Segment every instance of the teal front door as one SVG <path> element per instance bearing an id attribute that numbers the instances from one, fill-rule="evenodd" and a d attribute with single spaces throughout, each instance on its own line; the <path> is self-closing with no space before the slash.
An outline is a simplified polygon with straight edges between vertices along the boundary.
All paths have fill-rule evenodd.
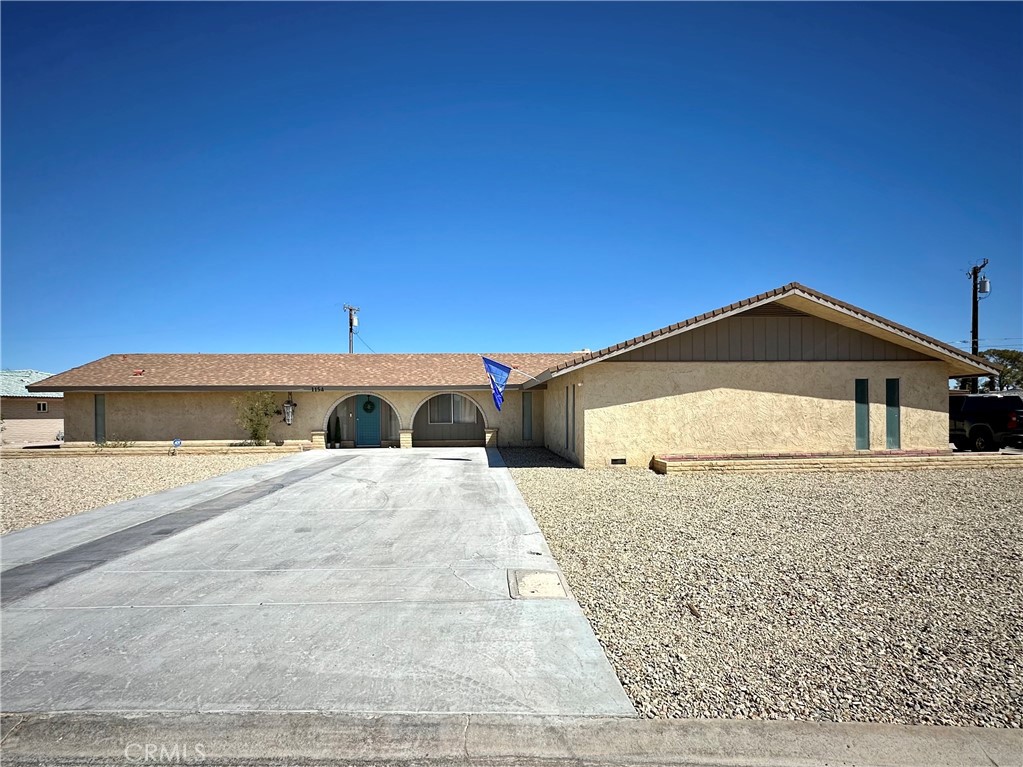
<path id="1" fill-rule="evenodd" d="M 380 424 L 380 398 L 370 395 L 358 395 L 356 399 L 355 413 L 356 425 L 356 447 L 366 447 L 370 446 L 379 447 L 381 443 Z"/>

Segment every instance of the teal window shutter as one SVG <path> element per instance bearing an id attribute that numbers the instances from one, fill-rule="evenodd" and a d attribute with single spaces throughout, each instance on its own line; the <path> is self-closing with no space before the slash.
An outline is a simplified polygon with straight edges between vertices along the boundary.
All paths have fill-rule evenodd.
<path id="1" fill-rule="evenodd" d="M 869 396 L 868 379 L 855 379 L 855 442 L 857 450 L 868 450 L 870 446 L 869 423 Z"/>
<path id="2" fill-rule="evenodd" d="M 95 394 L 94 398 L 94 442 L 97 444 L 102 444 L 106 442 L 106 436 L 105 427 L 106 423 L 105 410 L 105 394 Z"/>
<path id="3" fill-rule="evenodd" d="M 901 449 L 900 422 L 900 379 L 886 379 L 886 448 L 892 450 Z"/>

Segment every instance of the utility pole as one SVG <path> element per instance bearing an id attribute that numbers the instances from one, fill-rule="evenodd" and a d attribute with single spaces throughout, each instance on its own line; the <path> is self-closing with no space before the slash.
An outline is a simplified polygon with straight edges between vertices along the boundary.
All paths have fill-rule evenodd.
<path id="1" fill-rule="evenodd" d="M 358 326 L 358 320 L 357 313 L 361 308 L 345 303 L 343 309 L 348 312 L 349 346 L 349 354 L 354 353 L 354 335 Z"/>
<path id="2" fill-rule="evenodd" d="M 974 356 L 977 356 L 979 352 L 979 315 L 978 308 L 979 304 L 978 283 L 978 279 L 982 270 L 988 265 L 989 261 L 986 257 L 981 264 L 972 267 L 966 274 L 967 278 L 972 280 L 972 310 L 971 351 Z M 972 377 L 970 386 L 971 393 L 977 394 L 979 390 L 979 377 Z"/>

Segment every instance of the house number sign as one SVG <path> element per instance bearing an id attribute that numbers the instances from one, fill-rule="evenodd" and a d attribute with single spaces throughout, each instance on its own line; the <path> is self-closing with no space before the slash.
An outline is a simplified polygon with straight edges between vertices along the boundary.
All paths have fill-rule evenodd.
<path id="1" fill-rule="evenodd" d="M 314 387 L 309 387 L 309 391 L 314 392 L 322 392 L 325 390 L 324 387 L 320 386 L 312 386 Z"/>

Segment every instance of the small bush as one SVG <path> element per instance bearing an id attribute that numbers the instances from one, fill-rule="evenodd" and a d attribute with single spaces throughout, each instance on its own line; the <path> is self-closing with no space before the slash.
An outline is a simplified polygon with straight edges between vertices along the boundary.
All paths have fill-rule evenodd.
<path id="1" fill-rule="evenodd" d="M 102 448 L 129 448 L 135 446 L 135 441 L 123 440 L 118 439 L 116 436 L 112 436 L 111 439 L 101 442 L 97 442 L 95 446 Z"/>
<path id="2" fill-rule="evenodd" d="M 232 400 L 237 412 L 236 422 L 247 432 L 252 443 L 262 446 L 267 443 L 271 423 L 277 409 L 274 395 L 270 392 L 251 392 Z"/>

